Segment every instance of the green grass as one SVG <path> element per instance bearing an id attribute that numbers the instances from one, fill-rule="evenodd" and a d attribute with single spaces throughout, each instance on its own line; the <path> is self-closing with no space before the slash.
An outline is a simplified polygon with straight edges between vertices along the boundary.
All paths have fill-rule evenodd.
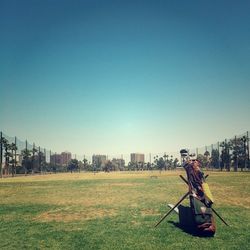
<path id="1" fill-rule="evenodd" d="M 159 172 L 120 173 L 104 173 L 92 174 L 86 173 L 62 174 L 12 178 L 0 180 L 0 249 L 147 249 L 250 249 L 249 237 L 250 227 L 250 173 L 229 173 L 211 172 L 208 181 L 215 200 L 214 208 L 231 226 L 227 227 L 216 217 L 217 230 L 214 238 L 203 238 L 191 235 L 177 226 L 178 216 L 173 213 L 156 228 L 154 226 L 168 209 L 166 203 L 176 203 L 187 190 L 186 184 L 177 176 L 181 173 L 173 171 L 160 174 Z M 183 202 L 188 204 L 188 199 Z"/>

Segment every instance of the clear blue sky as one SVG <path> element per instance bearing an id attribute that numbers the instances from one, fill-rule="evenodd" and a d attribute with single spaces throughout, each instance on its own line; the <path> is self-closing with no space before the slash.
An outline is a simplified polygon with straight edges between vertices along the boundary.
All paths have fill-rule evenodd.
<path id="1" fill-rule="evenodd" d="M 126 154 L 132 152 L 154 152 L 177 151 L 182 147 L 199 147 L 250 130 L 250 1 L 206 1 L 200 0 L 178 1 L 146 1 L 45 0 L 0 0 L 0 130 L 9 135 L 28 140 L 57 152 L 67 150 L 77 154 L 103 153 L 108 154 Z"/>

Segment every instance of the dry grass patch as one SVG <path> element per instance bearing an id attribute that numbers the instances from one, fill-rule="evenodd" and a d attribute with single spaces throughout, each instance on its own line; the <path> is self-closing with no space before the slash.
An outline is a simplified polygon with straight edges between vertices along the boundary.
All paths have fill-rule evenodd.
<path id="1" fill-rule="evenodd" d="M 145 209 L 141 210 L 141 215 L 144 216 L 157 216 L 161 215 L 159 212 L 153 209 Z"/>
<path id="2" fill-rule="evenodd" d="M 108 184 L 108 186 L 112 186 L 111 187 L 113 186 L 124 187 L 131 187 L 144 185 L 144 183 L 111 183 L 113 184 Z"/>
<path id="3" fill-rule="evenodd" d="M 214 192 L 212 192 L 214 197 L 215 197 L 215 204 L 218 203 L 226 204 L 229 205 L 240 206 L 246 208 L 250 208 L 250 197 L 247 197 L 243 196 L 232 187 L 226 186 L 228 187 L 217 185 L 218 184 L 213 184 L 213 188 Z"/>
<path id="4" fill-rule="evenodd" d="M 90 220 L 107 217 L 113 217 L 117 215 L 117 211 L 114 209 L 108 209 L 96 208 L 92 207 L 94 208 L 89 208 L 85 210 L 79 211 L 73 211 L 69 208 L 58 209 L 49 211 L 42 213 L 35 217 L 34 218 L 33 220 L 43 222 L 53 222 L 51 221 L 60 222 L 66 222 L 81 221 Z"/>
<path id="5" fill-rule="evenodd" d="M 152 175 L 153 176 L 157 178 L 163 178 L 169 176 L 174 176 L 185 173 L 181 170 L 177 170 L 175 171 L 162 171 L 161 173 L 158 171 L 120 171 L 107 173 L 103 172 L 95 173 L 90 172 L 72 173 L 63 173 L 51 174 L 35 175 L 21 176 L 17 176 L 14 178 L 8 178 L 0 179 L 0 183 L 22 182 L 27 183 L 37 181 L 60 181 L 67 180 L 65 181 L 74 180 L 87 180 L 110 179 L 135 179 L 148 177 L 149 179 Z"/>

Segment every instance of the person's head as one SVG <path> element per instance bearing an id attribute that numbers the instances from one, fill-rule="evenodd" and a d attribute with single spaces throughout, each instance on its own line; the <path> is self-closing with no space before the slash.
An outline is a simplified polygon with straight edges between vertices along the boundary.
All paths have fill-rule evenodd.
<path id="1" fill-rule="evenodd" d="M 196 170 L 200 170 L 200 165 L 201 165 L 199 160 L 195 159 L 194 161 L 193 159 L 193 168 Z"/>

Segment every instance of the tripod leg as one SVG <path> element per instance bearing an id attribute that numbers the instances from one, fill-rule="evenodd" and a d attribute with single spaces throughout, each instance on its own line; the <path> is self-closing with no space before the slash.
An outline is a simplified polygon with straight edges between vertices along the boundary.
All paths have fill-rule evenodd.
<path id="1" fill-rule="evenodd" d="M 161 218 L 161 220 L 154 226 L 157 227 L 170 213 L 185 199 L 189 194 L 189 192 L 187 192 L 179 201 L 168 213 Z"/>
<path id="2" fill-rule="evenodd" d="M 221 220 L 225 225 L 229 226 L 225 221 L 214 209 L 214 208 L 211 207 L 213 212 L 220 218 L 218 219 L 222 219 Z M 180 176 L 185 183 L 188 184 L 188 182 L 181 174 Z M 208 174 L 207 176 L 204 177 L 207 178 Z"/>
<path id="3" fill-rule="evenodd" d="M 188 181 L 181 175 L 178 176 L 188 185 Z"/>

